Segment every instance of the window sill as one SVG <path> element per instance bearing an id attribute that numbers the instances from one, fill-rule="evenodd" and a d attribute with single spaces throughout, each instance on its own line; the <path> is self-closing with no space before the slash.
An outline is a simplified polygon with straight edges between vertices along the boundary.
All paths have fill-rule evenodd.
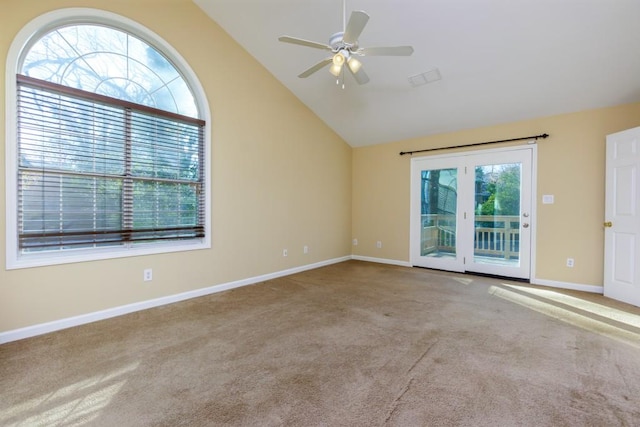
<path id="1" fill-rule="evenodd" d="M 142 244 L 134 246 L 113 248 L 105 248 L 77 249 L 53 252 L 25 254 L 21 255 L 15 254 L 8 254 L 6 264 L 6 269 L 9 270 L 76 263 L 149 255 L 207 249 L 211 248 L 210 242 L 204 240 L 198 241 L 171 242 Z"/>

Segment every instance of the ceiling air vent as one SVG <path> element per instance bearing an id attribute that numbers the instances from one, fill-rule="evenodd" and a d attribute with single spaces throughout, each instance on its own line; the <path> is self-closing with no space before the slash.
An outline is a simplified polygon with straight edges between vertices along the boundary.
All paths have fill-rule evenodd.
<path id="1" fill-rule="evenodd" d="M 440 80 L 442 78 L 439 70 L 437 68 L 418 74 L 407 77 L 409 82 L 412 87 L 416 87 L 420 86 Z"/>

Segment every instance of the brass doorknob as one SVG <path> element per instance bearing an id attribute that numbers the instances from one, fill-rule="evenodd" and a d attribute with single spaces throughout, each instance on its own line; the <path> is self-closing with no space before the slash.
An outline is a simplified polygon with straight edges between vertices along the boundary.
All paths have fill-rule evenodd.
<path id="1" fill-rule="evenodd" d="M 604 224 L 604 228 L 605 227 L 607 228 L 612 227 L 612 222 L 608 221 L 610 222 L 605 222 Z"/>

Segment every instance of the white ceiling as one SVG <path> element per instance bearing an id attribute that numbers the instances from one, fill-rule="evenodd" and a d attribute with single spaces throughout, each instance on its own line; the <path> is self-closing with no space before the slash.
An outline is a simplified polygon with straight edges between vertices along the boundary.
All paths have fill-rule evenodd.
<path id="1" fill-rule="evenodd" d="M 361 63 L 372 81 L 360 87 L 349 74 L 345 79 L 346 86 L 343 90 L 326 68 L 303 80 L 296 75 L 330 55 L 326 51 L 278 42 L 279 35 L 287 35 L 328 44 L 330 35 L 343 29 L 342 0 L 192 0 L 199 6 L 281 82 L 353 147 L 389 142 L 409 138 L 640 101 L 640 0 L 346 0 L 347 15 L 354 10 L 365 10 L 371 17 L 359 40 L 361 47 L 411 45 L 416 49 L 411 57 L 363 57 Z M 443 79 L 414 89 L 407 77 L 438 68 Z"/>

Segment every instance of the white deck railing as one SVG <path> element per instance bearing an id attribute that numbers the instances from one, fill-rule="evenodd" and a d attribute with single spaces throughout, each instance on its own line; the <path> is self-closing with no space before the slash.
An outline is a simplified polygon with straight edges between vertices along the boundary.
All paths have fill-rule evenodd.
<path id="1" fill-rule="evenodd" d="M 517 259 L 519 255 L 519 216 L 512 216 L 502 215 L 498 216 L 484 215 L 479 215 L 475 217 L 474 242 L 474 255 L 495 257 L 507 260 L 512 259 Z M 446 252 L 454 253 L 456 242 L 456 229 L 455 214 L 427 214 L 421 216 L 422 225 L 421 246 L 421 252 L 423 256 L 431 253 Z M 485 226 L 489 223 L 493 226 Z"/>

